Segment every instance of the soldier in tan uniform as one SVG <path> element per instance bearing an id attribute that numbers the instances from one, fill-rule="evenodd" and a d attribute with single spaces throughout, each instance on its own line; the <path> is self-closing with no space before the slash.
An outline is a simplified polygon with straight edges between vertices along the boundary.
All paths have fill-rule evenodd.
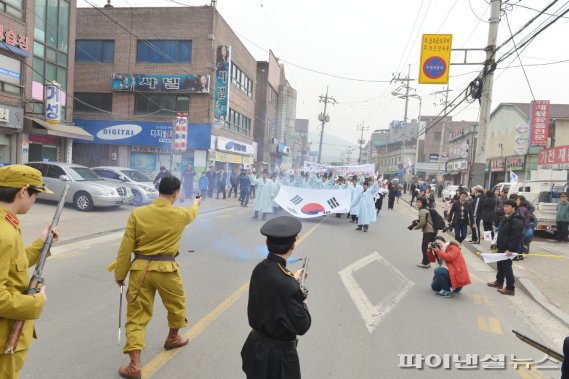
<path id="1" fill-rule="evenodd" d="M 23 165 L 12 165 L 0 168 L 0 378 L 5 379 L 19 378 L 19 373 L 23 365 L 34 334 L 34 328 L 32 320 L 39 318 L 46 300 L 45 287 L 42 287 L 40 292 L 32 296 L 23 294 L 29 283 L 28 267 L 36 264 L 48 232 L 48 227 L 43 231 L 42 235 L 29 246 L 24 248 L 20 230 L 20 223 L 17 214 L 26 214 L 35 202 L 39 192 L 54 193 L 42 185 L 42 177 L 39 171 L 31 167 Z M 5 354 L 4 349 L 15 320 L 26 320 L 18 345 L 14 354 Z M 54 241 L 58 240 L 58 228 L 54 228 Z"/>
<path id="2" fill-rule="evenodd" d="M 130 276 L 127 294 L 127 320 L 125 326 L 127 341 L 123 351 L 130 355 L 130 363 L 120 368 L 119 373 L 124 378 L 139 378 L 141 374 L 140 353 L 145 347 L 145 329 L 152 316 L 154 298 L 157 290 L 168 313 L 169 334 L 164 344 L 165 349 L 177 348 L 188 344 L 188 338 L 178 334 L 180 328 L 187 326 L 186 311 L 186 298 L 182 279 L 175 258 L 178 254 L 179 242 L 184 230 L 197 216 L 201 198 L 195 198 L 192 208 L 174 207 L 173 203 L 179 198 L 180 180 L 173 176 L 165 176 L 159 184 L 159 198 L 149 205 L 138 208 L 131 213 L 116 260 L 115 279 L 119 285 L 123 285 L 129 270 Z M 134 258 L 131 264 L 131 257 L 134 252 Z"/>

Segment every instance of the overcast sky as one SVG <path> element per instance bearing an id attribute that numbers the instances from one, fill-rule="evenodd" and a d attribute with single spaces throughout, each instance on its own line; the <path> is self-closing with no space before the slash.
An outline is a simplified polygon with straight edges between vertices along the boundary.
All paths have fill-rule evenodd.
<path id="1" fill-rule="evenodd" d="M 318 114 L 323 110 L 318 96 L 324 94 L 328 84 L 330 93 L 339 103 L 329 108 L 330 122 L 324 131 L 354 142 L 360 137 L 355 127 L 362 122 L 371 129 L 363 135 L 369 135 L 372 130 L 387 128 L 390 121 L 403 119 L 404 101 L 391 95 L 398 85 L 376 81 L 390 81 L 393 73 L 405 76 L 410 63 L 412 78 L 417 78 L 420 52 L 420 38 L 423 33 L 453 33 L 453 48 L 484 48 L 487 41 L 490 6 L 486 0 L 419 0 L 385 1 L 369 0 L 351 1 L 329 0 L 218 0 L 217 9 L 258 60 L 268 60 L 268 48 L 284 61 L 286 76 L 298 93 L 297 118 L 309 118 L 311 131 L 319 131 Z M 520 54 L 523 65 L 542 64 L 569 59 L 569 17 L 566 16 L 541 34 Z M 554 103 L 569 103 L 569 61 L 557 64 L 525 67 L 536 100 L 547 99 Z M 495 78 L 492 110 L 501 102 L 529 102 L 533 98 L 522 71 L 515 54 L 498 67 Z M 507 12 L 511 28 L 514 33 L 538 12 L 521 7 L 543 9 L 549 0 L 510 0 L 522 6 L 510 6 Z M 476 75 L 482 66 L 454 66 L 450 68 L 450 89 L 449 100 L 457 96 Z M 411 84 L 423 100 L 422 115 L 437 115 L 442 109 L 440 99 L 431 93 L 445 89 L 443 85 L 420 85 L 416 82 Z M 204 0 L 111 0 L 116 7 L 175 6 L 182 4 L 197 6 L 210 3 Z M 461 105 L 452 115 L 454 120 L 478 120 L 479 105 L 475 103 Z M 500 23 L 498 45 L 511 35 L 504 15 Z M 517 42 L 543 22 L 548 20 L 548 16 L 543 16 L 514 39 Z M 418 100 L 410 99 L 409 118 L 416 118 L 418 113 Z M 560 0 L 547 13 L 569 8 L 569 1 Z M 296 66 L 344 77 L 369 81 L 345 80 L 312 72 Z M 471 53 L 470 62 L 481 62 L 485 55 Z M 514 45 L 510 44 L 497 53 L 498 58 Z M 463 57 L 453 52 L 452 62 L 461 61 Z M 84 0 L 78 0 L 78 7 L 90 6 Z M 96 5 L 102 6 L 105 1 L 99 0 Z M 501 71 L 512 62 L 511 68 Z"/>

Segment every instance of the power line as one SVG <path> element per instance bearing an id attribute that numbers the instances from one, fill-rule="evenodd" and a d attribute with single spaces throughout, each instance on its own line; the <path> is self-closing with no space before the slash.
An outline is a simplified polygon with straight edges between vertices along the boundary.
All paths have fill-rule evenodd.
<path id="1" fill-rule="evenodd" d="M 480 22 L 489 23 L 489 21 L 486 21 L 482 19 L 477 15 L 472 6 L 471 0 L 468 0 L 469 6 L 472 13 Z"/>
<path id="2" fill-rule="evenodd" d="M 519 52 L 516 45 L 515 41 L 512 36 L 512 41 L 516 50 L 517 58 L 519 61 L 527 83 L 533 99 L 535 102 L 535 96 L 528 77 L 525 69 L 521 60 Z M 508 14 L 506 12 L 505 16 L 506 18 L 506 22 L 511 35 L 512 35 L 512 33 L 511 26 L 510 26 Z"/>
<path id="3" fill-rule="evenodd" d="M 530 10 L 537 12 L 541 12 L 543 11 L 541 11 L 537 9 L 522 5 L 519 3 L 515 3 L 517 4 L 510 4 L 513 6 L 522 8 Z M 555 16 L 552 14 L 543 12 L 543 13 L 544 14 L 550 16 Z M 565 17 L 565 16 L 561 18 L 568 19 L 569 19 L 569 17 Z"/>

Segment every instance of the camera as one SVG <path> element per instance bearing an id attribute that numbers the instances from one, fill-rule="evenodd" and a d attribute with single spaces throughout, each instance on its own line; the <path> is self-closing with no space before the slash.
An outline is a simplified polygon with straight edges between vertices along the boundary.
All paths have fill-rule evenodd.
<path id="1" fill-rule="evenodd" d="M 409 230 L 413 230 L 419 223 L 419 220 L 413 220 L 412 224 L 407 227 Z"/>
<path id="2" fill-rule="evenodd" d="M 434 249 L 438 249 L 439 247 L 437 243 L 435 242 L 431 242 L 430 245 L 431 248 Z"/>
<path id="3" fill-rule="evenodd" d="M 451 224 L 449 224 L 441 231 L 444 232 L 452 232 L 454 228 L 455 227 Z"/>

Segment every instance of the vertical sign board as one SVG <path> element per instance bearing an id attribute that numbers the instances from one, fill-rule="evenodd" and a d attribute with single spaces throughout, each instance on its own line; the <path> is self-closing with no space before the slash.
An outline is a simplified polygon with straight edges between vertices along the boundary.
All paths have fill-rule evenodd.
<path id="1" fill-rule="evenodd" d="M 59 86 L 48 82 L 45 86 L 46 95 L 45 93 L 45 118 L 48 123 L 55 124 L 59 124 L 61 120 L 61 113 L 60 90 Z"/>
<path id="2" fill-rule="evenodd" d="M 452 34 L 423 34 L 422 39 L 419 80 L 419 84 L 448 84 L 449 74 L 450 59 L 452 44 Z"/>
<path id="3" fill-rule="evenodd" d="M 187 131 L 188 123 L 187 114 L 183 113 L 183 114 L 178 113 L 177 115 L 174 133 L 174 151 L 181 152 L 185 152 L 187 149 Z"/>
<path id="4" fill-rule="evenodd" d="M 214 117 L 224 118 L 228 116 L 228 112 L 229 82 L 231 59 L 231 46 L 217 46 L 216 63 L 216 75 L 214 101 Z"/>
<path id="5" fill-rule="evenodd" d="M 531 137 L 530 146 L 539 146 L 546 147 L 548 144 L 548 132 L 549 122 L 550 104 L 549 100 L 535 100 L 531 102 L 530 120 L 531 118 Z"/>

